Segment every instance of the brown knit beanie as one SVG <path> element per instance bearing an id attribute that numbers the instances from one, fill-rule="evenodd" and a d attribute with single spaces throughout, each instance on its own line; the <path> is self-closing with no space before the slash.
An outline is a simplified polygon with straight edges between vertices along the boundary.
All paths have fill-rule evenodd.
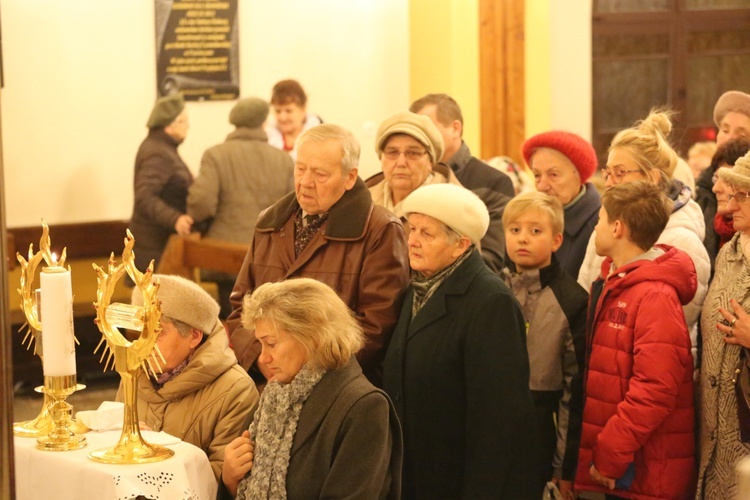
<path id="1" fill-rule="evenodd" d="M 714 110 L 714 121 L 717 127 L 719 127 L 725 115 L 730 112 L 737 112 L 749 117 L 750 117 L 750 95 L 742 92 L 733 90 L 724 93 L 717 101 Z"/>

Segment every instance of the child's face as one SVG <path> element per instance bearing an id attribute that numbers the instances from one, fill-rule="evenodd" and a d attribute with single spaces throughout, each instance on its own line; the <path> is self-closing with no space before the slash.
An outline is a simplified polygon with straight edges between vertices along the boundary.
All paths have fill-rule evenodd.
<path id="1" fill-rule="evenodd" d="M 551 264 L 551 256 L 561 245 L 563 237 L 560 233 L 554 234 L 549 216 L 540 210 L 530 210 L 523 213 L 505 228 L 506 247 L 509 258 L 515 263 L 518 272 L 543 268 Z"/>
<path id="2" fill-rule="evenodd" d="M 597 224 L 595 227 L 595 249 L 598 256 L 610 256 L 612 247 L 614 242 L 613 229 L 609 221 L 607 213 L 604 207 L 602 206 L 599 212 L 599 219 Z"/>

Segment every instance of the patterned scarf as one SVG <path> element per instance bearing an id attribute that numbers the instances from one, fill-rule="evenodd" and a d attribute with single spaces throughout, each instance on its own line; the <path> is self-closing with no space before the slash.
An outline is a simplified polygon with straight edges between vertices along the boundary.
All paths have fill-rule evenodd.
<path id="1" fill-rule="evenodd" d="M 455 262 L 430 277 L 425 277 L 418 271 L 413 273 L 411 285 L 414 291 L 414 295 L 412 307 L 412 318 L 414 318 L 419 311 L 447 277 L 451 275 L 453 271 L 471 255 L 475 249 L 475 245 L 471 245 Z"/>
<path id="2" fill-rule="evenodd" d="M 238 484 L 236 500 L 287 499 L 286 479 L 292 445 L 301 411 L 307 398 L 326 371 L 311 368 L 306 363 L 290 383 L 286 384 L 276 381 L 270 381 L 261 394 L 259 405 L 249 429 L 251 438 L 254 442 L 254 453 L 252 469 Z"/>
<path id="3" fill-rule="evenodd" d="M 303 222 L 302 210 L 299 210 L 296 215 L 295 220 L 295 257 L 298 257 L 306 247 L 323 224 L 327 220 L 328 212 L 316 216 L 314 215 L 306 215 L 307 223 Z"/>
<path id="4" fill-rule="evenodd" d="M 192 353 L 186 359 L 170 371 L 159 373 L 151 373 L 151 377 L 149 377 L 153 387 L 158 392 L 166 383 L 174 378 L 182 372 L 187 366 L 189 362 L 192 357 Z"/>

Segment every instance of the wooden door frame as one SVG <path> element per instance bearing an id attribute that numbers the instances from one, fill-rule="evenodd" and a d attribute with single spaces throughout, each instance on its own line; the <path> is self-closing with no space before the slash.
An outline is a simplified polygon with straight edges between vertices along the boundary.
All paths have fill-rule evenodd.
<path id="1" fill-rule="evenodd" d="M 481 155 L 485 158 L 502 155 L 512 157 L 518 164 L 523 164 L 520 150 L 525 138 L 525 45 L 524 38 L 525 0 L 479 0 L 480 81 Z"/>

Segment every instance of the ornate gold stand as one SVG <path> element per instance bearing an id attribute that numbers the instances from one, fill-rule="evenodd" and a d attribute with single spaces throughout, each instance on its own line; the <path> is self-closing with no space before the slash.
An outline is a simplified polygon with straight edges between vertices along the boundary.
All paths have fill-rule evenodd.
<path id="1" fill-rule="evenodd" d="M 113 365 L 120 375 L 125 408 L 122 435 L 114 447 L 91 452 L 88 457 L 95 461 L 113 464 L 133 464 L 154 462 L 164 460 L 174 455 L 174 450 L 145 442 L 141 436 L 137 411 L 137 375 L 139 370 L 146 370 L 147 363 L 153 372 L 152 359 L 159 366 L 157 355 L 161 357 L 156 341 L 160 330 L 161 309 L 156 296 L 159 284 L 152 282 L 153 261 L 144 274 L 135 267 L 133 250 L 134 238 L 128 230 L 122 257 L 122 263 L 115 266 L 113 255 L 110 259 L 107 272 L 94 264 L 98 279 L 97 301 L 95 305 L 97 316 L 96 322 L 103 336 L 100 346 L 106 341 L 106 346 L 101 359 L 109 352 L 105 365 L 105 371 L 114 356 Z M 143 308 L 124 304 L 109 304 L 115 285 L 126 271 L 143 295 Z M 117 327 L 139 330 L 141 335 L 133 342 L 126 339 Z"/>
<path id="2" fill-rule="evenodd" d="M 121 436 L 118 442 L 113 448 L 97 450 L 90 453 L 88 458 L 100 462 L 114 464 L 133 464 L 155 462 L 167 459 L 174 455 L 174 451 L 162 446 L 150 444 L 144 441 L 140 433 L 139 421 L 135 402 L 137 393 L 136 378 L 137 370 L 130 372 L 120 373 L 122 378 L 122 388 L 125 403 L 123 429 Z M 114 356 L 117 358 L 117 348 Z"/>
<path id="3" fill-rule="evenodd" d="M 42 221 L 43 231 L 40 241 L 40 251 L 33 253 L 33 245 L 29 246 L 28 261 L 17 252 L 17 258 L 21 266 L 22 271 L 20 281 L 21 288 L 17 290 L 22 298 L 22 309 L 26 318 L 26 324 L 27 332 L 22 341 L 22 346 L 27 344 L 27 350 L 33 346 L 35 354 L 39 357 L 42 364 L 44 363 L 42 345 L 42 324 L 39 316 L 39 290 L 33 290 L 33 284 L 38 266 L 43 259 L 50 265 L 54 264 L 64 266 L 66 251 L 64 248 L 60 260 L 56 261 L 52 256 L 50 248 L 49 227 Z M 48 434 L 55 427 L 49 408 L 53 401 L 46 391 L 37 389 L 37 392 L 43 392 L 44 396 L 41 409 L 37 417 L 32 420 L 14 423 L 13 428 L 14 435 L 33 438 Z M 82 434 L 90 430 L 85 426 L 71 419 L 67 426 L 75 433 Z M 77 384 L 75 391 L 83 389 L 85 385 Z"/>
<path id="4" fill-rule="evenodd" d="M 50 397 L 52 403 L 47 407 L 53 423 L 53 428 L 48 434 L 37 437 L 37 448 L 46 451 L 63 451 L 76 450 L 86 446 L 86 437 L 78 434 L 71 429 L 71 424 L 75 421 L 71 419 L 72 406 L 66 402 L 66 398 L 84 386 L 76 383 L 76 375 L 68 376 L 44 376 L 44 393 Z"/>

